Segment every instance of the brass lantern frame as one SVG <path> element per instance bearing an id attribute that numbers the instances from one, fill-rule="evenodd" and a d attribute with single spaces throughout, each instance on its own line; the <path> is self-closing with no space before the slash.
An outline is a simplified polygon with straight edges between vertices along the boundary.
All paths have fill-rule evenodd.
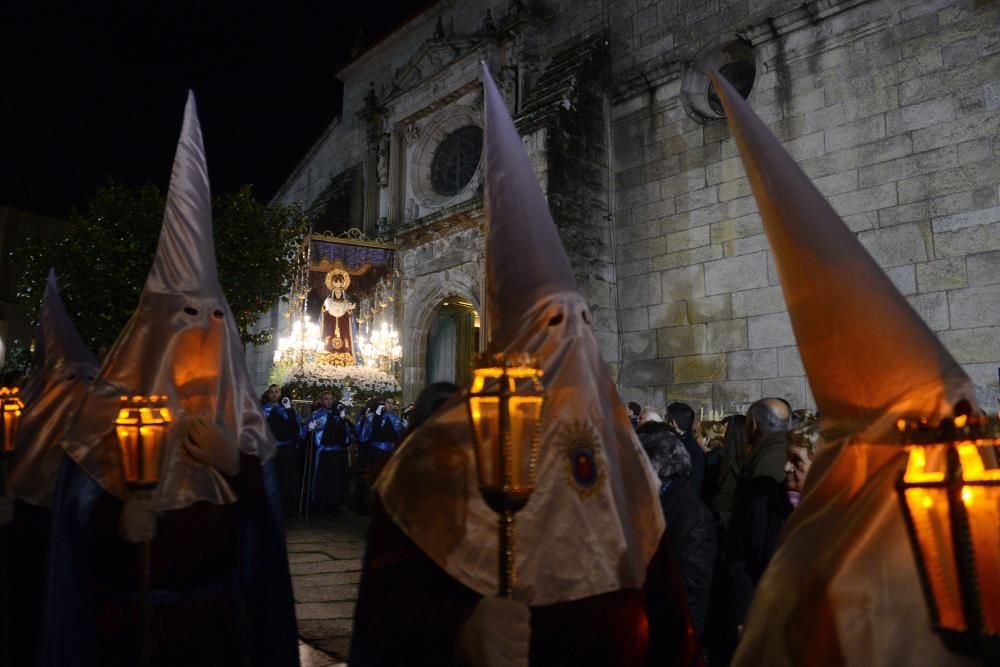
<path id="1" fill-rule="evenodd" d="M 896 489 L 933 627 L 950 650 L 991 660 L 1000 659 L 1000 599 L 995 594 L 1000 582 L 1000 549 L 983 548 L 981 528 L 972 528 L 979 513 L 989 516 L 991 499 L 995 503 L 1000 492 L 1000 467 L 996 466 L 1000 436 L 1000 421 L 986 417 L 962 415 L 933 425 L 921 419 L 899 419 L 897 427 L 908 453 L 907 460 L 897 479 Z M 947 502 L 947 524 L 931 511 L 940 500 Z M 934 529 L 946 532 L 949 539 L 932 540 Z M 940 547 L 935 554 L 925 553 L 932 546 Z M 990 455 L 994 467 L 984 467 Z M 958 586 L 947 586 L 949 576 Z M 977 535 L 980 539 L 979 554 L 976 549 Z"/>
<path id="2" fill-rule="evenodd" d="M 127 485 L 134 491 L 147 491 L 156 487 L 160 479 L 160 470 L 167 428 L 172 420 L 166 396 L 146 396 L 135 395 L 120 397 L 121 404 L 115 424 L 115 429 L 121 458 L 123 474 Z M 148 447 L 156 447 L 155 451 L 151 453 L 146 451 Z"/>
<path id="3" fill-rule="evenodd" d="M 20 396 L 18 387 L 5 387 L 0 387 L 0 458 L 6 459 L 14 453 L 17 433 L 21 416 L 25 406 Z"/>
<path id="4" fill-rule="evenodd" d="M 474 361 L 472 386 L 466 391 L 466 403 L 474 437 L 474 447 L 480 492 L 485 502 L 499 516 L 499 568 L 498 572 L 499 594 L 504 597 L 512 597 L 515 579 L 514 515 L 527 504 L 534 489 L 545 405 L 545 391 L 541 381 L 543 373 L 535 356 L 526 353 L 494 352 L 477 355 Z M 537 409 L 527 442 L 514 443 L 511 416 L 511 403 L 519 399 L 537 404 Z M 482 408 L 488 405 L 496 407 L 495 424 L 483 414 Z M 515 474 L 523 465 L 527 455 L 527 474 L 515 480 Z M 487 433 L 491 443 L 484 442 L 484 429 L 494 425 L 497 433 Z M 523 437 L 525 432 L 523 423 L 518 431 Z M 519 446 L 526 447 L 528 451 L 514 451 Z"/>

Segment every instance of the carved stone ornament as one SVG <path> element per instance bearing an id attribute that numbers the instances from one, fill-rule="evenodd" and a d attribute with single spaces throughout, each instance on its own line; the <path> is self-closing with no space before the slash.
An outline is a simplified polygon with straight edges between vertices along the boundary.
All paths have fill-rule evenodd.
<path id="1" fill-rule="evenodd" d="M 378 147 L 377 174 L 380 187 L 387 187 L 389 179 L 389 171 L 390 145 L 391 137 L 388 133 L 384 133 L 379 143 Z"/>
<path id="2" fill-rule="evenodd" d="M 420 139 L 420 128 L 418 124 L 414 122 L 406 124 L 404 132 L 405 140 L 408 146 L 415 143 Z"/>

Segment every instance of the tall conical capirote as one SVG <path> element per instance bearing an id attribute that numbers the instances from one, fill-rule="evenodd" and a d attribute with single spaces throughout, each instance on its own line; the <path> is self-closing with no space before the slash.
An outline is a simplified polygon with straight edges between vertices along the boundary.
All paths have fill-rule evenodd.
<path id="1" fill-rule="evenodd" d="M 22 392 L 22 396 L 27 403 L 33 399 L 36 388 L 40 390 L 45 384 L 47 376 L 63 367 L 76 363 L 80 363 L 95 367 L 99 366 L 98 361 L 83 342 L 72 320 L 67 313 L 59 291 L 55 269 L 51 268 L 48 274 L 36 331 L 32 373 L 29 377 Z"/>
<path id="2" fill-rule="evenodd" d="M 819 410 L 827 427 L 851 432 L 912 394 L 925 395 L 927 386 L 959 389 L 954 398 L 970 398 L 966 374 L 797 164 L 724 77 L 711 68 L 708 72 L 722 101 L 760 211 L 776 263 L 803 363 Z"/>
<path id="3" fill-rule="evenodd" d="M 212 289 L 221 292 L 218 283 L 212 225 L 211 198 L 202 134 L 193 93 L 189 92 L 182 128 L 176 151 L 158 247 L 152 267 L 147 279 L 145 290 L 153 292 L 194 292 Z"/>
<path id="4" fill-rule="evenodd" d="M 83 400 L 88 386 L 97 374 L 99 363 L 84 344 L 60 297 L 55 272 L 53 268 L 49 273 L 43 297 L 35 339 L 35 354 L 32 372 L 22 393 L 25 404 L 18 431 L 15 454 L 7 483 L 8 490 L 20 499 L 39 506 L 51 506 L 55 486 L 63 456 L 58 442 Z"/>
<path id="5" fill-rule="evenodd" d="M 233 434 L 233 444 L 243 453 L 269 460 L 277 446 L 263 419 L 245 363 L 243 347 L 236 324 L 218 281 L 212 230 L 211 201 L 204 148 L 193 94 L 189 94 L 172 170 L 159 244 L 137 309 L 112 348 L 77 423 L 64 444 L 67 453 L 109 492 L 120 497 L 127 495 L 112 427 L 120 395 L 165 396 L 173 419 L 166 436 L 157 501 L 162 510 L 183 507 L 202 500 L 215 503 L 230 503 L 236 498 L 221 472 L 198 464 L 181 450 L 191 418 L 198 417 L 214 421 Z"/>
<path id="6" fill-rule="evenodd" d="M 975 398 L 972 383 L 778 141 L 722 76 L 708 69 L 743 160 L 772 249 L 804 366 L 820 411 L 826 443 L 816 452 L 801 501 L 785 524 L 779 546 L 759 582 L 733 664 L 737 667 L 780 664 L 949 665 L 968 664 L 948 651 L 933 632 L 894 486 L 907 456 L 894 431 L 895 418 L 916 412 L 933 421 L 949 415 L 958 400 Z"/>
<path id="7" fill-rule="evenodd" d="M 485 63 L 483 67 L 485 131 L 485 184 L 488 224 L 486 260 L 487 274 L 487 306 L 491 344 L 496 349 L 503 349 L 510 339 L 527 304 L 533 303 L 546 294 L 578 290 L 570 264 L 538 181 L 520 136 Z"/>
<path id="8" fill-rule="evenodd" d="M 487 148 L 485 176 L 489 221 L 486 243 L 494 351 L 526 353 L 538 359 L 545 391 L 534 494 L 517 516 L 515 597 L 531 605 L 546 605 L 620 590 L 642 588 L 648 566 L 661 540 L 664 524 L 657 494 L 659 485 L 638 442 L 594 335 L 590 310 L 573 277 L 564 250 L 520 138 L 485 66 L 483 70 Z M 404 533 L 451 576 L 481 594 L 492 595 L 498 590 L 496 516 L 483 501 L 478 488 L 470 413 L 463 394 L 445 404 L 407 438 L 379 476 L 375 489 L 389 516 Z"/>

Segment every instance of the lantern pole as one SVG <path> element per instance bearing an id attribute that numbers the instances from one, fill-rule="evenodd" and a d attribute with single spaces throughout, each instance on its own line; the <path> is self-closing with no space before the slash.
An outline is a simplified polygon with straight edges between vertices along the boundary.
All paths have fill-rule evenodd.
<path id="1" fill-rule="evenodd" d="M 511 499 L 507 483 L 510 446 L 509 437 L 510 430 L 508 406 L 511 394 L 508 383 L 507 369 L 504 365 L 500 383 L 499 444 L 501 448 L 499 459 L 502 501 L 503 509 L 499 514 L 498 523 L 499 566 L 498 579 L 500 597 L 511 598 L 513 594 L 515 570 L 514 513 L 511 508 Z"/>
<path id="2" fill-rule="evenodd" d="M 139 610 L 140 634 L 140 644 L 141 648 L 140 661 L 141 667 L 148 667 L 151 663 L 152 642 L 151 635 L 151 540 L 147 539 L 141 543 L 140 570 Z M 150 497 L 146 491 L 139 491 L 136 496 L 143 497 Z"/>
<path id="3" fill-rule="evenodd" d="M 19 388 L 0 387 L 0 496 L 6 496 L 6 486 L 8 462 L 14 451 L 17 429 L 23 407 L 23 403 L 18 395 Z M 0 614 L 0 664 L 10 664 L 10 595 L 9 586 L 4 585 L 2 594 Z M 10 530 L 9 526 L 0 531 L 0 564 L 0 582 L 9 582 Z"/>
<path id="4" fill-rule="evenodd" d="M 125 482 L 133 496 L 141 500 L 152 500 L 153 490 L 158 486 L 160 473 L 159 468 L 166 428 L 171 419 L 166 403 L 167 396 L 121 396 L 122 404 L 116 424 L 116 433 L 120 450 Z M 151 625 L 151 539 L 141 541 L 139 569 L 138 614 L 140 649 L 139 666 L 148 667 L 151 663 L 152 654 Z"/>

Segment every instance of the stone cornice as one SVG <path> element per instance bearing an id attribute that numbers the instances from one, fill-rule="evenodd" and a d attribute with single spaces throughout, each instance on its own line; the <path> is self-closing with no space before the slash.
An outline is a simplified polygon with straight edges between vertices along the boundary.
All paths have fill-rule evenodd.
<path id="1" fill-rule="evenodd" d="M 397 228 L 393 233 L 394 243 L 401 247 L 411 247 L 467 229 L 481 226 L 485 221 L 485 214 L 483 196 L 479 194 L 468 200 L 442 209 L 419 219 L 408 225 Z"/>
<path id="2" fill-rule="evenodd" d="M 731 34 L 744 38 L 755 48 L 798 30 L 812 26 L 835 15 L 871 1 L 867 0 L 809 0 L 801 5 L 773 17 L 756 18 L 744 28 L 736 28 Z M 675 81 L 680 80 L 691 61 L 690 45 L 685 44 L 685 48 L 677 48 L 620 73 L 615 78 L 621 81 L 610 90 L 612 103 L 617 104 Z"/>

